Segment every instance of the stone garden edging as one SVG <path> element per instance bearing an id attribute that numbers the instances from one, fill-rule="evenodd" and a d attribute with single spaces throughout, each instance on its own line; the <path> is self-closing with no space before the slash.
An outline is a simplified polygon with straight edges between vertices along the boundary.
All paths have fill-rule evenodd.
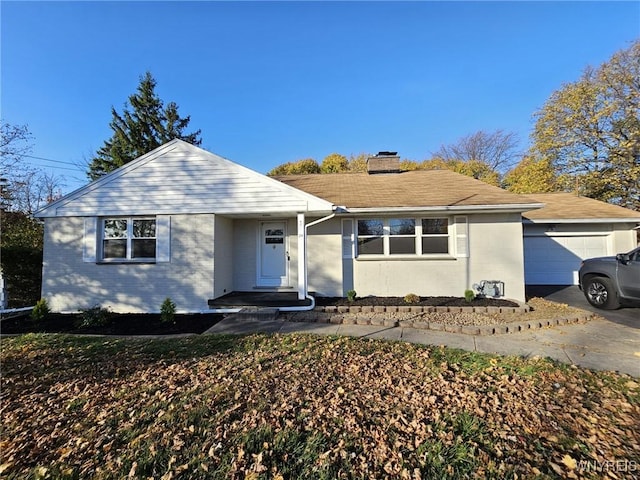
<path id="1" fill-rule="evenodd" d="M 544 320 L 536 319 L 497 324 L 477 325 L 461 325 L 438 322 L 430 322 L 426 319 L 418 320 L 393 318 L 393 314 L 397 314 L 460 313 L 485 313 L 489 314 L 510 313 L 526 313 L 532 310 L 530 306 L 511 307 L 443 306 L 321 306 L 303 315 L 295 314 L 289 321 L 300 322 L 323 323 L 354 325 L 371 325 L 378 326 L 411 328 L 482 336 L 532 331 L 544 328 L 585 323 L 596 315 L 585 311 Z M 374 314 L 370 316 L 361 314 Z"/>

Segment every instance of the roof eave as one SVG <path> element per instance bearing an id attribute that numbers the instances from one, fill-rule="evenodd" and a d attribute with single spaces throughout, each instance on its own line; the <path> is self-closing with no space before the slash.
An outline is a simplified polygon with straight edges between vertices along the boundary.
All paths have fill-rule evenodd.
<path id="1" fill-rule="evenodd" d="M 401 207 L 346 207 L 345 213 L 357 214 L 398 213 L 406 214 L 411 213 L 434 212 L 471 213 L 487 213 L 491 212 L 512 213 L 519 213 L 540 208 L 545 205 L 540 203 L 534 204 L 508 204 L 486 205 L 453 205 L 431 206 Z"/>
<path id="2" fill-rule="evenodd" d="M 537 218 L 531 219 L 525 216 L 523 219 L 523 223 L 537 224 L 536 223 L 542 224 L 555 223 L 580 223 L 584 224 L 591 223 L 640 223 L 640 218 L 610 218 L 612 217 L 604 218 Z"/>

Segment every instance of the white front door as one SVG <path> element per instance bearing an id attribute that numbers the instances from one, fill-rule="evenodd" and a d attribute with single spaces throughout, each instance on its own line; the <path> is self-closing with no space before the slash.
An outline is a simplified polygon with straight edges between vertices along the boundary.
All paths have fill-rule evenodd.
<path id="1" fill-rule="evenodd" d="M 287 245 L 286 222 L 261 222 L 260 231 L 258 277 L 257 282 L 259 286 L 270 286 L 275 287 L 288 286 L 288 271 L 289 257 Z"/>

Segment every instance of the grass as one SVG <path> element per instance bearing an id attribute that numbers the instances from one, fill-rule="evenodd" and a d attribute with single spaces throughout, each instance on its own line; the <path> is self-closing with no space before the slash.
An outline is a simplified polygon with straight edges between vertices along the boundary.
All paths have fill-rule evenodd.
<path id="1" fill-rule="evenodd" d="M 545 360 L 495 356 L 445 348 L 366 339 L 301 335 L 199 336 L 161 340 L 117 339 L 32 334 L 2 339 L 2 434 L 0 438 L 0 477 L 9 479 L 38 478 L 251 478 L 255 479 L 338 478 L 599 478 L 602 472 L 579 471 L 576 466 L 581 461 L 637 460 L 640 456 L 640 385 L 629 376 L 570 367 Z"/>

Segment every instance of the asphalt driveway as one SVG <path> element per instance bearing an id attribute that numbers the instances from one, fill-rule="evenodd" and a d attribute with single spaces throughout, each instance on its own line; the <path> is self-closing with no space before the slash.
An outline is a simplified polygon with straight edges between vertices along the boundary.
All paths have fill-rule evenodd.
<path id="1" fill-rule="evenodd" d="M 579 308 L 593 312 L 614 323 L 637 329 L 640 329 L 640 305 L 637 304 L 626 306 L 617 310 L 604 310 L 593 307 L 588 303 L 578 286 L 574 285 L 568 286 L 546 285 L 531 285 L 526 287 L 526 292 L 527 298 L 536 297 L 542 297 L 555 302 L 564 303 Z"/>

